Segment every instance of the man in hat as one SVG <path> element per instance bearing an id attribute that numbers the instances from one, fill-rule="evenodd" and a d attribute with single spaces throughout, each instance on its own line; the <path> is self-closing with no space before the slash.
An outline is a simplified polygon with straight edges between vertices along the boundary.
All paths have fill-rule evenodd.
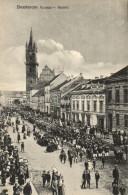
<path id="1" fill-rule="evenodd" d="M 96 184 L 96 188 L 98 188 L 98 184 L 100 177 L 100 175 L 98 171 L 96 171 L 95 176 Z"/>
<path id="2" fill-rule="evenodd" d="M 88 162 L 86 160 L 84 164 L 86 171 L 88 170 Z"/>
<path id="3" fill-rule="evenodd" d="M 49 170 L 46 175 L 46 181 L 49 188 L 50 185 L 51 177 L 50 172 Z"/>
<path id="4" fill-rule="evenodd" d="M 32 189 L 30 183 L 31 182 L 26 182 L 28 183 L 24 186 L 23 193 L 25 195 L 31 195 L 32 193 Z"/>
<path id="5" fill-rule="evenodd" d="M 105 158 L 103 154 L 102 159 L 102 163 L 101 167 L 104 168 L 105 162 Z"/>
<path id="6" fill-rule="evenodd" d="M 52 186 L 51 184 L 52 188 L 52 194 L 54 195 L 58 195 L 58 180 L 56 176 L 55 176 L 53 181 L 52 182 Z"/>
<path id="7" fill-rule="evenodd" d="M 91 177 L 89 169 L 87 172 L 87 181 L 88 187 L 90 190 L 90 185 Z"/>
<path id="8" fill-rule="evenodd" d="M 43 188 L 45 187 L 46 181 L 46 171 L 44 170 L 42 174 L 42 176 Z"/>
<path id="9" fill-rule="evenodd" d="M 119 189 L 121 195 L 125 195 L 125 191 L 126 191 L 124 186 L 123 183 Z"/>
<path id="10" fill-rule="evenodd" d="M 60 174 L 60 178 L 58 180 L 58 195 L 63 195 L 63 183 L 64 181 L 62 176 Z"/>
<path id="11" fill-rule="evenodd" d="M 72 168 L 72 157 L 73 159 L 72 153 L 69 157 L 70 168 L 71 166 Z"/>
<path id="12" fill-rule="evenodd" d="M 3 168 L 3 170 L 1 172 L 1 182 L 3 185 L 4 187 L 6 183 L 6 179 L 7 175 L 5 168 Z"/>
<path id="13" fill-rule="evenodd" d="M 115 184 L 117 183 L 113 184 L 112 188 L 113 186 L 113 195 L 118 195 L 119 193 L 119 189 L 117 184 Z"/>
<path id="14" fill-rule="evenodd" d="M 25 148 L 24 143 L 25 142 L 22 142 L 21 145 L 21 152 L 24 152 L 24 146 Z"/>
<path id="15" fill-rule="evenodd" d="M 18 144 L 21 138 L 20 137 L 20 133 L 18 133 L 17 138 Z"/>
<path id="16" fill-rule="evenodd" d="M 112 174 L 113 176 L 113 180 L 114 178 L 117 182 L 117 186 L 118 184 L 119 176 L 119 172 L 117 168 L 117 165 L 115 165 L 115 169 L 114 167 Z"/>
<path id="17" fill-rule="evenodd" d="M 88 177 L 87 171 L 84 171 L 82 175 L 82 180 L 83 180 L 81 188 L 83 189 L 84 188 L 85 190 L 86 186 L 86 185 Z"/>
<path id="18" fill-rule="evenodd" d="M 14 186 L 13 187 L 13 195 L 20 195 L 20 187 L 17 182 L 16 182 Z"/>

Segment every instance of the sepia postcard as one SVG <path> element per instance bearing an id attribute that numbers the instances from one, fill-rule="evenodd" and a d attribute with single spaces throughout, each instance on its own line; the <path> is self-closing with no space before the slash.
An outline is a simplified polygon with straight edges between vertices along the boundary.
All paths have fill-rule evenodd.
<path id="1" fill-rule="evenodd" d="M 82 195 L 86 194 L 91 195 L 124 195 L 128 194 L 128 168 L 127 164 L 128 142 L 128 28 L 128 0 L 0 0 L 0 181 L 0 194 L 17 195 L 45 195 L 49 194 L 58 195 Z"/>

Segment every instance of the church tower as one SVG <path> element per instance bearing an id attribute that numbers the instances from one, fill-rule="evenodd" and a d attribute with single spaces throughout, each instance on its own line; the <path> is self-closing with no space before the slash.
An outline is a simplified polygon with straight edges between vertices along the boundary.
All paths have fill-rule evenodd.
<path id="1" fill-rule="evenodd" d="M 28 93 L 31 89 L 33 85 L 37 83 L 38 75 L 38 64 L 36 55 L 37 53 L 37 48 L 35 42 L 33 41 L 33 37 L 32 30 L 31 28 L 29 43 L 26 43 L 26 64 L 25 62 L 26 66 L 26 91 L 28 91 Z"/>

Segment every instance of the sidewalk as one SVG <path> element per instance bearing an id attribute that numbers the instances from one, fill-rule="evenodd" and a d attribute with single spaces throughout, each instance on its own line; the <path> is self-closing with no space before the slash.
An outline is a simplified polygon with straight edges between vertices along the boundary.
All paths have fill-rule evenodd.
<path id="1" fill-rule="evenodd" d="M 5 189 L 9 190 L 8 191 L 8 195 L 13 195 L 13 184 L 12 186 L 9 182 L 9 178 L 7 178 L 6 181 L 6 186 L 2 186 L 4 185 L 0 184 L 0 193 Z M 29 179 L 30 179 L 30 184 L 32 188 L 32 195 L 38 195 L 38 194 L 32 182 L 32 178 L 33 179 L 31 175 Z M 19 156 L 22 157 L 22 155 L 19 150 Z M 15 142 L 13 143 L 18 146 L 20 146 Z M 9 127 L 9 131 L 11 129 L 12 131 L 12 127 Z M 23 193 L 22 191 L 20 195 L 23 195 Z M 27 155 L 26 158 L 27 160 Z"/>
<path id="2" fill-rule="evenodd" d="M 9 177 L 6 181 L 6 186 L 4 186 L 0 185 L 0 192 L 1 194 L 2 190 L 7 189 L 8 191 L 8 195 L 13 195 L 13 185 L 10 185 L 9 182 Z M 32 195 L 38 195 L 37 191 L 36 191 L 35 187 L 34 187 L 32 182 L 30 182 L 30 184 L 32 188 Z M 23 193 L 22 191 L 20 195 L 23 195 Z"/>

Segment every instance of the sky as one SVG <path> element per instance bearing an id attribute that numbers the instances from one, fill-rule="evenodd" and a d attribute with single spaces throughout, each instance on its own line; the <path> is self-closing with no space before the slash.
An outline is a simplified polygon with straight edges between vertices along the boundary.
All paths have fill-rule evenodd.
<path id="1" fill-rule="evenodd" d="M 72 75 L 77 76 L 82 72 L 85 78 L 94 78 L 101 75 L 108 76 L 124 67 L 128 64 L 128 5 L 127 0 L 59 0 L 0 0 L 0 69 L 0 90 L 25 90 L 25 43 L 29 41 L 30 31 L 32 26 L 34 40 L 37 44 L 38 51 L 37 58 L 39 64 L 39 68 L 38 72 L 40 73 L 42 69 L 46 64 L 57 73 L 59 71 L 64 70 L 64 73 L 69 76 Z M 39 9 L 17 9 L 17 5 L 22 6 L 37 6 Z M 50 9 L 41 9 L 40 6 L 43 7 L 57 7 Z M 58 9 L 58 6 L 66 6 L 68 9 Z"/>

